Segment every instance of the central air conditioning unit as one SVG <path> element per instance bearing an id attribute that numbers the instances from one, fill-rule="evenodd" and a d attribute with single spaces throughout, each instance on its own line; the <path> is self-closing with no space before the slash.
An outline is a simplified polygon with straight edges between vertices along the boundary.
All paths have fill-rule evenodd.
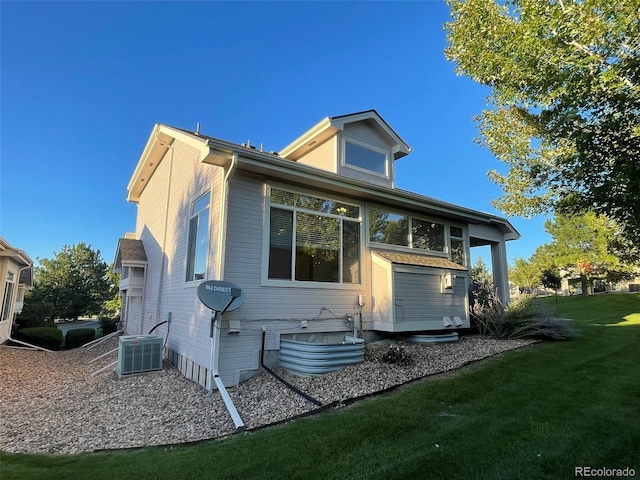
<path id="1" fill-rule="evenodd" d="M 118 375 L 125 375 L 136 374 L 162 370 L 163 364 L 163 338 L 155 335 L 130 335 L 130 336 L 119 336 L 118 361 Z"/>

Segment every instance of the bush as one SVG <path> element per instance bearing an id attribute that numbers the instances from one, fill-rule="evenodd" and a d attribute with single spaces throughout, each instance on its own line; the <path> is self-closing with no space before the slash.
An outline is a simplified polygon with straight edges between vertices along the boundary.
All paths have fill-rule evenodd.
<path id="1" fill-rule="evenodd" d="M 410 365 L 413 363 L 413 359 L 410 354 L 403 345 L 390 345 L 388 350 L 383 354 L 382 359 L 383 362 L 386 363 L 396 364 L 402 366 Z"/>
<path id="2" fill-rule="evenodd" d="M 51 350 L 59 350 L 61 346 L 63 338 L 62 332 L 58 328 L 40 327 L 33 327 L 31 328 L 25 328 L 17 331 L 14 336 L 15 339 L 19 340 Z"/>
<path id="3" fill-rule="evenodd" d="M 117 331 L 118 324 L 121 319 L 117 317 L 113 318 L 104 317 L 100 317 L 99 320 L 100 327 L 103 335 L 106 335 Z"/>
<path id="4" fill-rule="evenodd" d="M 79 347 L 93 340 L 94 340 L 96 332 L 93 328 L 76 328 L 68 331 L 66 335 L 65 346 L 66 349 L 71 349 Z"/>
<path id="5" fill-rule="evenodd" d="M 23 311 L 15 318 L 19 329 L 46 326 L 55 326 L 52 320 L 50 320 L 54 311 L 52 304 L 45 302 L 31 302 L 27 299 L 23 308 Z"/>

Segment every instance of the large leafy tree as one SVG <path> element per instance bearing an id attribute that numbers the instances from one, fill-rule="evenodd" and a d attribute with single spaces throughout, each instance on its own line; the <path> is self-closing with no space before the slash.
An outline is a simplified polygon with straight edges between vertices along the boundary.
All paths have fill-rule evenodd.
<path id="1" fill-rule="evenodd" d="M 108 276 L 108 266 L 101 258 L 99 250 L 94 250 L 88 245 L 82 242 L 72 246 L 65 245 L 52 259 L 44 259 L 38 258 L 39 266 L 35 268 L 34 287 L 32 298 L 36 301 L 43 302 L 51 306 L 53 317 L 71 318 L 76 319 L 82 315 L 92 315 L 100 313 L 103 303 L 112 297 L 112 284 Z"/>
<path id="2" fill-rule="evenodd" d="M 627 237 L 623 245 L 637 257 L 640 237 L 640 5 L 637 0 L 447 0 L 451 10 L 452 21 L 446 24 L 449 46 L 445 52 L 448 59 L 455 62 L 457 73 L 466 75 L 492 89 L 488 100 L 490 107 L 477 118 L 481 137 L 478 141 L 508 166 L 507 172 L 489 171 L 490 178 L 502 187 L 504 195 L 493 203 L 508 215 L 529 216 L 551 211 L 570 213 L 593 210 L 617 221 Z"/>

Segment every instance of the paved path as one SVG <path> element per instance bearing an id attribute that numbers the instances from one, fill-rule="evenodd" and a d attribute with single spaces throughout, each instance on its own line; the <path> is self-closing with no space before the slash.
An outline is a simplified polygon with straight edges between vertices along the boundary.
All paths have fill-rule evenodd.
<path id="1" fill-rule="evenodd" d="M 66 336 L 66 334 L 69 330 L 81 328 L 93 328 L 95 331 L 100 325 L 98 320 L 82 319 L 78 319 L 80 320 L 68 323 L 61 323 L 57 324 L 58 329 L 62 332 L 63 336 Z"/>

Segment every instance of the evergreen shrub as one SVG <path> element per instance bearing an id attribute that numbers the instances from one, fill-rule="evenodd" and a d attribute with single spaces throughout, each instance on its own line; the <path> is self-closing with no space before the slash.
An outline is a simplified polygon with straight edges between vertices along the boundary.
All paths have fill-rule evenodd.
<path id="1" fill-rule="evenodd" d="M 60 350 L 63 339 L 62 333 L 58 328 L 42 327 L 32 327 L 18 330 L 13 335 L 15 339 L 52 350 Z"/>
<path id="2" fill-rule="evenodd" d="M 119 316 L 114 318 L 104 317 L 100 317 L 99 320 L 100 327 L 102 331 L 102 335 L 106 335 L 117 331 L 118 324 L 120 320 Z"/>
<path id="3" fill-rule="evenodd" d="M 79 347 L 95 339 L 95 330 L 92 328 L 76 328 L 68 331 L 66 335 L 65 346 L 67 350 Z"/>

